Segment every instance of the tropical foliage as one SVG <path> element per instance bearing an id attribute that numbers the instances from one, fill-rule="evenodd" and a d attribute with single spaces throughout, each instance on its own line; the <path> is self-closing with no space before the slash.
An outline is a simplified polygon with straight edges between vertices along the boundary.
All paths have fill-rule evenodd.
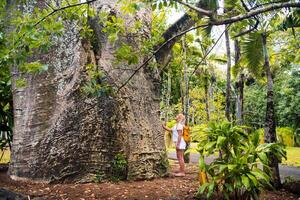
<path id="1" fill-rule="evenodd" d="M 201 186 L 198 191 L 199 194 L 206 194 L 206 198 L 212 198 L 214 194 L 218 196 L 217 198 L 236 199 L 258 199 L 259 191 L 266 186 L 271 187 L 270 183 L 271 177 L 270 170 L 268 166 L 269 160 L 268 154 L 273 153 L 279 160 L 287 154 L 285 152 L 281 145 L 275 143 L 261 144 L 259 142 L 259 133 L 251 133 L 247 127 L 235 126 L 232 123 L 226 122 L 220 123 L 209 123 L 208 128 L 204 130 L 205 134 L 195 134 L 194 138 L 199 141 L 198 148 L 200 154 L 199 169 L 205 172 L 209 175 L 209 181 Z M 208 165 L 204 161 L 204 156 L 209 156 L 221 151 L 221 156 Z M 264 171 L 261 168 L 263 165 Z"/>

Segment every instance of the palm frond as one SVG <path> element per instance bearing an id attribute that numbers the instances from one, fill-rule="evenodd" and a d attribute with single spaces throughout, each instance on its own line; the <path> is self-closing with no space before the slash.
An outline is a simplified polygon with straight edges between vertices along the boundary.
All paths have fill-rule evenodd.
<path id="1" fill-rule="evenodd" d="M 289 28 L 291 28 L 300 27 L 300 9 L 295 9 L 294 11 L 285 18 L 284 18 L 282 22 L 277 28 L 277 30 L 280 30 L 285 31 Z M 294 34 L 295 36 L 295 33 Z"/>
<path id="2" fill-rule="evenodd" d="M 256 32 L 254 33 L 249 34 L 241 44 L 242 50 L 242 58 L 243 56 L 246 62 L 246 65 L 250 72 L 251 72 L 254 74 L 259 76 L 261 73 L 264 60 L 263 50 L 261 34 L 260 34 Z"/>

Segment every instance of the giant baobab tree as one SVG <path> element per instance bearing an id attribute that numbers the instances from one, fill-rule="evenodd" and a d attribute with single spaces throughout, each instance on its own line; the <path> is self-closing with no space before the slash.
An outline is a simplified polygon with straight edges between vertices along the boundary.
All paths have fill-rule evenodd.
<path id="1" fill-rule="evenodd" d="M 116 62 L 116 51 L 124 42 L 138 49 L 142 47 L 138 41 L 143 37 L 150 37 L 151 5 L 143 2 L 143 7 L 133 16 L 126 16 L 125 24 L 129 26 L 135 21 L 143 22 L 138 33 L 139 37 L 120 37 L 112 44 L 102 24 L 98 23 L 99 17 L 88 17 L 89 26 L 93 31 L 93 40 L 88 40 L 81 36 L 81 32 L 74 20 L 66 18 L 63 23 L 64 29 L 61 35 L 52 38 L 53 45 L 45 52 L 29 55 L 27 60 L 37 60 L 48 64 L 48 71 L 38 74 L 23 74 L 17 61 L 12 67 L 14 108 L 14 134 L 12 152 L 12 158 L 9 170 L 11 177 L 15 179 L 28 179 L 42 181 L 91 181 L 96 173 L 100 173 L 107 177 L 111 174 L 111 164 L 117 154 L 121 153 L 125 155 L 128 164 L 126 173 L 128 179 L 148 179 L 164 175 L 167 171 L 164 141 L 159 120 L 159 93 L 160 89 L 159 70 L 149 66 L 149 62 L 154 62 L 161 66 L 165 65 L 175 42 L 179 40 L 181 36 L 192 30 L 206 26 L 229 24 L 249 19 L 259 14 L 276 9 L 291 7 L 300 7 L 300 3 L 288 2 L 266 4 L 244 13 L 231 16 L 219 16 L 203 1 L 193 5 L 180 1 L 176 1 L 199 15 L 197 19 L 187 13 L 166 30 L 162 35 L 164 42 L 158 44 L 151 55 L 146 55 L 128 69 L 124 70 L 125 62 Z M 116 0 L 104 1 L 92 0 L 75 4 L 67 3 L 63 5 L 58 1 L 55 8 L 50 0 L 37 1 L 31 0 L 22 5 L 15 1 L 6 1 L 15 9 L 19 9 L 25 14 L 32 14 L 35 7 L 42 9 L 49 6 L 53 9 L 32 27 L 37 26 L 55 13 L 64 19 L 64 10 L 86 4 L 98 13 L 105 11 L 112 16 L 121 16 L 121 9 Z M 91 80 L 88 71 L 90 67 L 104 74 L 106 83 L 115 88 L 116 92 L 96 96 L 92 96 L 82 93 L 82 86 Z M 21 78 L 28 83 L 22 87 L 17 87 L 16 81 Z M 195 24 L 202 18 L 208 19 L 206 24 Z M 104 80 L 96 80 L 101 84 Z"/>

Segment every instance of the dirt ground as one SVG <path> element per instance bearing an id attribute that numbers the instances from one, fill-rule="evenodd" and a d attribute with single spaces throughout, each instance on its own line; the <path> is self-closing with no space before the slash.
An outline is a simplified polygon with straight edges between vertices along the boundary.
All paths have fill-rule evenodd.
<path id="1" fill-rule="evenodd" d="M 97 199 L 102 200 L 117 200 L 121 199 L 136 200 L 167 200 L 196 199 L 194 197 L 198 187 L 197 172 L 197 165 L 187 165 L 187 173 L 186 177 L 175 177 L 171 175 L 170 177 L 157 179 L 148 181 L 131 181 L 114 183 L 110 182 L 100 183 L 76 184 L 46 184 L 27 182 L 13 181 L 3 172 L 0 173 L 0 187 L 12 191 L 17 192 L 30 197 L 32 199 L 39 197 L 38 199 L 61 200 L 93 200 Z M 260 199 L 265 200 L 300 200 L 300 197 L 287 192 L 283 190 L 274 192 L 265 191 L 261 194 Z M 177 163 L 171 163 L 171 172 L 178 168 Z"/>

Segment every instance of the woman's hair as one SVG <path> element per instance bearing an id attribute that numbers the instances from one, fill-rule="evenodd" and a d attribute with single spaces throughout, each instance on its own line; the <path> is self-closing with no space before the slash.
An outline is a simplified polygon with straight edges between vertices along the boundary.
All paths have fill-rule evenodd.
<path id="1" fill-rule="evenodd" d="M 180 122 L 184 124 L 185 122 L 185 116 L 181 113 L 176 116 L 178 117 Z"/>

